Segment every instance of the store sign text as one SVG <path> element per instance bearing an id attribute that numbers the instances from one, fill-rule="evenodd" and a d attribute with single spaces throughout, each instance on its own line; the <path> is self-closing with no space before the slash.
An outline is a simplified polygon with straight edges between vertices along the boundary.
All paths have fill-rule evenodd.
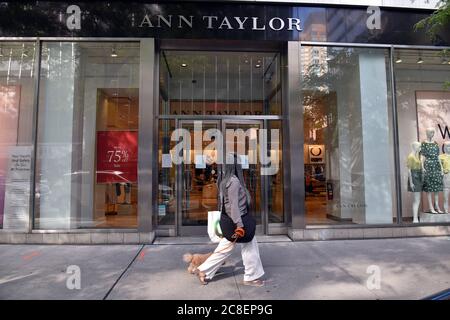
<path id="1" fill-rule="evenodd" d="M 286 18 L 272 17 L 267 23 L 258 17 L 241 17 L 237 16 L 229 17 L 222 17 L 210 15 L 207 15 L 197 18 L 205 29 L 230 30 L 245 30 L 262 31 L 270 29 L 275 31 L 286 30 L 291 30 L 302 31 L 301 22 L 299 18 Z M 140 19 L 140 23 L 136 26 L 140 28 L 188 28 L 192 29 L 196 23 L 196 19 L 193 15 L 188 16 L 180 15 L 152 15 L 146 14 Z M 133 15 L 132 23 L 133 27 L 135 23 L 135 19 Z"/>

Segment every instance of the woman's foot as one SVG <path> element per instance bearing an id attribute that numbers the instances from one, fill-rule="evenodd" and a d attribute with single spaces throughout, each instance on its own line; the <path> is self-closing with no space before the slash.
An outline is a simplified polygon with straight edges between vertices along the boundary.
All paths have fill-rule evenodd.
<path id="1" fill-rule="evenodd" d="M 208 283 L 208 279 L 206 277 L 205 273 L 202 272 L 197 270 L 197 275 L 201 284 L 203 285 L 207 285 Z"/>
<path id="2" fill-rule="evenodd" d="M 255 279 L 257 280 L 248 281 L 244 281 L 243 284 L 249 286 L 261 287 L 264 286 L 264 281 L 260 279 Z"/>

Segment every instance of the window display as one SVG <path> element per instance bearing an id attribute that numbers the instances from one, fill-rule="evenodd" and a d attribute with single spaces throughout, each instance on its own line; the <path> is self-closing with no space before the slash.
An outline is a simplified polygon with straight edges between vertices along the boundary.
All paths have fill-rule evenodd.
<path id="1" fill-rule="evenodd" d="M 42 229 L 113 228 L 137 228 L 137 144 L 139 109 L 139 79 L 140 47 L 139 43 L 83 42 L 42 42 L 41 82 L 40 83 L 36 179 L 35 228 Z"/>
<path id="2" fill-rule="evenodd" d="M 449 178 L 448 156 L 450 149 L 445 146 L 450 137 L 448 126 L 450 122 L 450 92 L 446 89 L 445 82 L 449 80 L 450 68 L 445 51 L 435 50 L 396 50 L 394 54 L 397 58 L 395 62 L 396 97 L 397 101 L 400 157 L 401 162 L 408 164 L 401 167 L 402 185 L 402 218 L 404 222 L 450 222 L 450 215 L 444 214 L 448 212 L 448 192 Z M 407 148 L 413 140 L 413 157 Z"/>

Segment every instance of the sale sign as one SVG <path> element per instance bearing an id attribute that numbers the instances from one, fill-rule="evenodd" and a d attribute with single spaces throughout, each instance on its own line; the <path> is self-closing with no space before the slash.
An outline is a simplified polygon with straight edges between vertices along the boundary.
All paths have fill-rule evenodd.
<path id="1" fill-rule="evenodd" d="M 121 183 L 119 182 L 133 183 L 137 182 L 137 170 L 138 148 L 138 131 L 97 131 L 97 183 Z"/>

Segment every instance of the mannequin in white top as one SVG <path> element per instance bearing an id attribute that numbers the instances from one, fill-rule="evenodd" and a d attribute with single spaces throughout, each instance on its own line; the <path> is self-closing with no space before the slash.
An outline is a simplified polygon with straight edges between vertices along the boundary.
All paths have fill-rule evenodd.
<path id="1" fill-rule="evenodd" d="M 409 155 L 407 160 L 408 174 L 408 181 L 409 185 L 408 191 L 413 193 L 413 203 L 412 207 L 413 213 L 413 223 L 418 223 L 418 213 L 420 204 L 422 187 L 422 170 L 421 172 L 422 165 L 420 155 L 421 143 L 416 141 L 411 144 L 412 151 Z"/>
<path id="2" fill-rule="evenodd" d="M 434 192 L 424 191 L 428 193 L 427 194 L 428 203 L 430 212 L 434 214 L 439 213 L 443 213 L 439 206 L 439 196 L 438 192 Z M 426 129 L 426 142 L 430 144 L 435 143 L 433 139 L 433 138 L 435 134 L 435 129 L 432 127 L 430 127 Z M 425 167 L 427 160 L 423 160 L 425 161 L 422 161 L 422 165 L 424 176 L 428 175 L 427 174 L 427 171 Z M 443 170 L 442 165 L 440 161 L 438 161 L 440 168 L 441 173 L 443 176 Z M 434 193 L 434 202 L 433 204 L 432 197 L 432 193 Z M 426 147 L 422 147 L 422 154 L 423 154 L 425 150 L 423 149 Z"/>

